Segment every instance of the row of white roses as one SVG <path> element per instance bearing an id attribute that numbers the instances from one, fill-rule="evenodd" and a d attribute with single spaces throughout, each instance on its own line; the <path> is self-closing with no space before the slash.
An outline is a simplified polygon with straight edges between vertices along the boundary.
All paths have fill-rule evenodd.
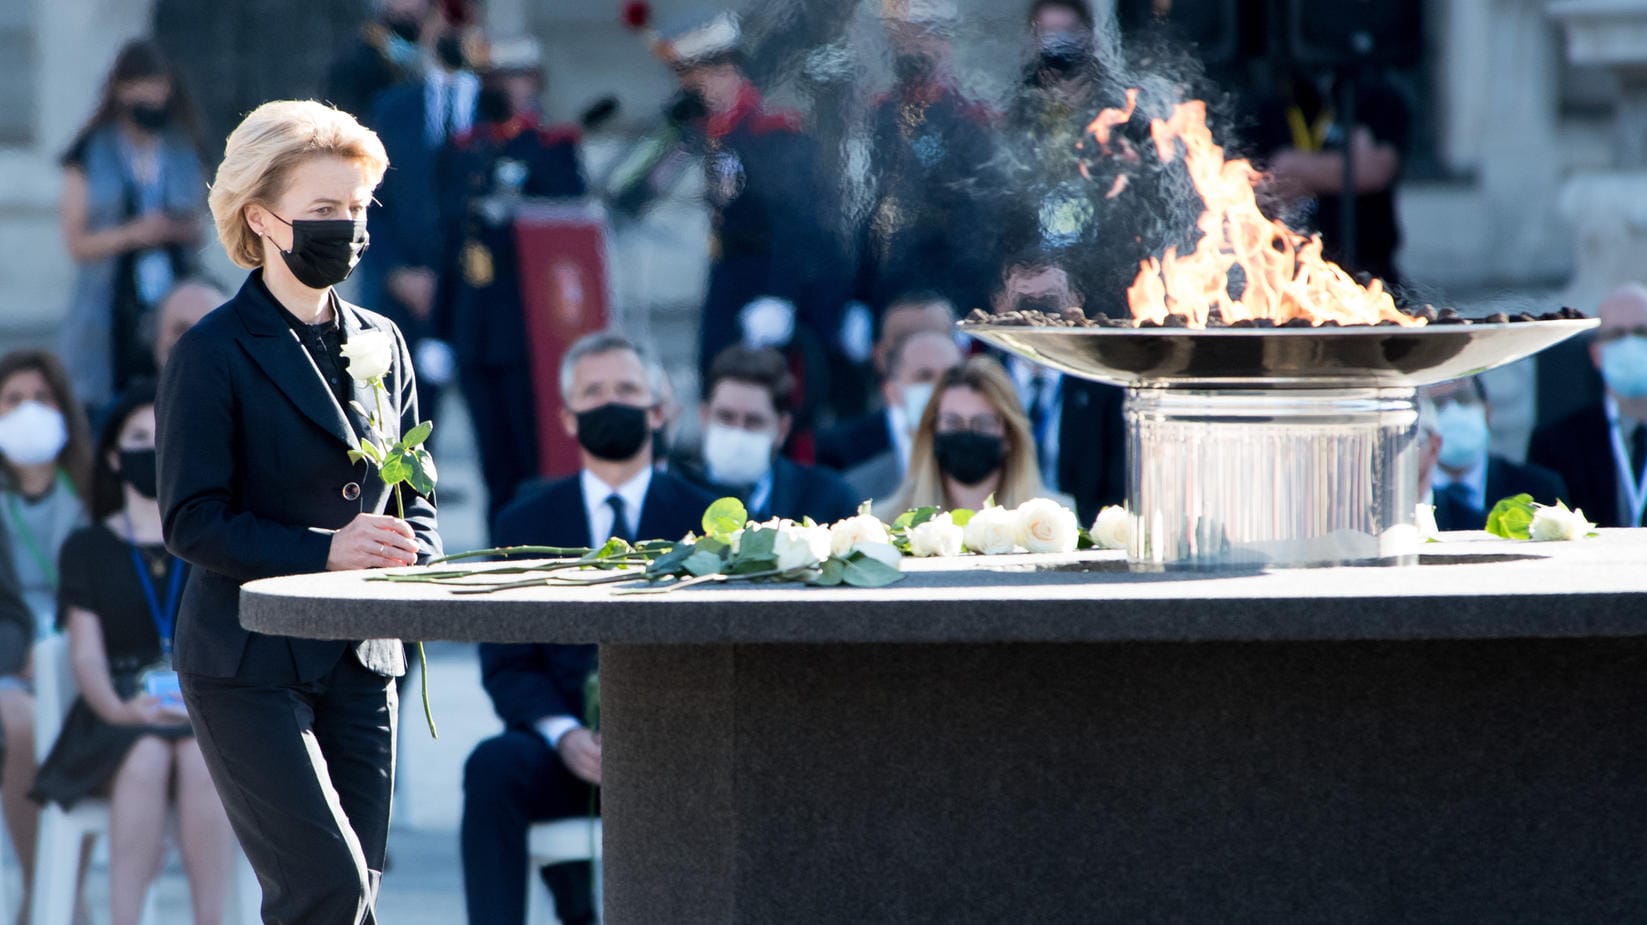
<path id="1" fill-rule="evenodd" d="M 951 512 L 942 512 L 906 530 L 908 553 L 916 557 L 947 557 L 965 554 L 1000 555 L 1022 551 L 1032 553 L 1068 553 L 1077 550 L 1081 533 L 1075 513 L 1051 499 L 1036 498 L 1011 509 L 993 505 L 971 514 L 962 525 Z M 903 555 L 888 525 L 870 513 L 862 513 L 829 525 L 805 524 L 778 518 L 759 523 L 752 521 L 729 538 L 735 556 L 746 533 L 772 530 L 777 571 L 788 572 L 816 568 L 830 558 L 847 559 L 858 553 L 897 569 Z M 1090 534 L 1099 548 L 1124 549 L 1131 540 L 1132 518 L 1119 506 L 1102 510 Z"/>

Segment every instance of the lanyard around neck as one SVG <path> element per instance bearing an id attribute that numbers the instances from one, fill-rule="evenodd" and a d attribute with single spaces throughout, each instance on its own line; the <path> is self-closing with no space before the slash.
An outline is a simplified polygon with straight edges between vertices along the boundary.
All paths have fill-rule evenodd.
<path id="1" fill-rule="evenodd" d="M 25 519 L 19 507 L 18 492 L 7 492 L 7 513 L 12 531 L 22 540 L 23 544 L 52 589 L 58 588 L 58 576 L 54 556 L 48 554 Z M 72 487 L 63 473 L 58 471 L 53 491 L 67 490 L 72 491 Z"/>
<path id="2" fill-rule="evenodd" d="M 186 568 L 174 557 L 167 556 L 171 563 L 166 603 L 162 609 L 147 563 L 137 545 L 129 516 L 123 513 L 128 536 L 128 550 L 159 638 L 163 657 L 169 662 L 171 654 L 175 619 L 179 606 Z"/>

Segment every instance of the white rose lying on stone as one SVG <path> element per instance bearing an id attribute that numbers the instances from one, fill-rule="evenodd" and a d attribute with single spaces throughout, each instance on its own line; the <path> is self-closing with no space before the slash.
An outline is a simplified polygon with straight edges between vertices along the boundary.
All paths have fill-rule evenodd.
<path id="1" fill-rule="evenodd" d="M 394 349 L 393 341 L 389 335 L 376 330 L 362 330 L 353 333 L 341 347 L 340 352 L 346 361 L 348 374 L 357 381 L 368 382 L 381 379 L 389 370 L 392 364 Z"/>
<path id="2" fill-rule="evenodd" d="M 963 533 L 964 546 L 973 552 L 986 555 L 1000 555 L 1014 552 L 1018 545 L 1019 519 L 1015 512 L 997 506 L 986 508 L 975 513 L 965 527 Z"/>
<path id="3" fill-rule="evenodd" d="M 1036 498 L 1022 503 L 1015 512 L 1019 522 L 1019 544 L 1032 553 L 1066 553 L 1075 551 L 1079 538 L 1079 525 L 1074 513 L 1055 501 L 1045 498 Z"/>
<path id="4" fill-rule="evenodd" d="M 867 543 L 855 547 L 854 551 L 879 562 L 892 568 L 901 570 L 903 555 L 892 543 Z"/>
<path id="5" fill-rule="evenodd" d="M 828 529 L 831 539 L 831 549 L 834 555 L 845 557 L 855 548 L 871 543 L 890 544 L 891 539 L 886 527 L 879 519 L 870 514 L 864 513 L 837 522 Z"/>
<path id="6" fill-rule="evenodd" d="M 1100 549 L 1128 549 L 1131 545 L 1134 530 L 1132 517 L 1122 506 L 1112 505 L 1101 509 L 1091 530 L 1092 539 Z"/>
<path id="7" fill-rule="evenodd" d="M 810 527 L 798 526 L 793 527 L 805 540 L 811 553 L 817 562 L 821 562 L 829 558 L 832 553 L 832 535 L 829 526 L 815 525 Z"/>
<path id="8" fill-rule="evenodd" d="M 770 529 L 776 533 L 773 548 L 777 570 L 788 572 L 817 567 L 821 561 L 808 530 L 792 522 L 782 521 L 773 521 L 762 525 L 762 529 Z"/>
<path id="9" fill-rule="evenodd" d="M 1596 525 L 1586 520 L 1581 509 L 1569 509 L 1559 500 L 1555 506 L 1541 506 L 1536 509 L 1529 531 L 1530 538 L 1535 541 L 1564 541 L 1581 539 L 1593 531 Z"/>
<path id="10" fill-rule="evenodd" d="M 1418 503 L 1415 510 L 1415 525 L 1421 540 L 1426 542 L 1438 539 L 1440 531 L 1435 516 L 1433 505 Z"/>
<path id="11" fill-rule="evenodd" d="M 964 530 L 954 523 L 953 516 L 948 512 L 943 512 L 908 531 L 911 554 L 917 557 L 947 557 L 960 555 L 963 549 Z"/>

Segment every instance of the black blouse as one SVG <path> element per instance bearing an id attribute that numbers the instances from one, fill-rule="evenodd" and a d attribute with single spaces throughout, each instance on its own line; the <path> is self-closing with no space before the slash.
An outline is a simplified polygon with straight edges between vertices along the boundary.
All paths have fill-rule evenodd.
<path id="1" fill-rule="evenodd" d="M 96 615 L 101 625 L 104 645 L 112 672 L 117 674 L 141 669 L 161 658 L 160 637 L 128 544 L 105 525 L 99 523 L 78 529 L 68 537 L 60 552 L 59 625 L 64 627 L 68 607 L 78 607 Z M 137 547 L 160 607 L 166 606 L 172 570 L 183 567 L 162 545 Z"/>

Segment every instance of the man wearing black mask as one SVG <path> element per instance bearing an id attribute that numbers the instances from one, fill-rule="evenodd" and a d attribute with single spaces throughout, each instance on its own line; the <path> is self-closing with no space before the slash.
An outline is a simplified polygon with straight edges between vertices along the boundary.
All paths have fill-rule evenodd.
<path id="1" fill-rule="evenodd" d="M 468 922 L 520 925 L 525 919 L 527 830 L 532 822 L 585 815 L 593 804 L 590 789 L 601 784 L 601 745 L 598 730 L 586 728 L 584 689 L 596 666 L 594 645 L 480 645 L 482 680 L 507 730 L 477 746 L 466 763 L 461 841 Z M 600 546 L 613 537 L 627 539 L 678 538 L 699 527 L 704 510 L 714 500 L 677 476 L 654 470 L 651 434 L 663 422 L 658 397 L 662 371 L 622 334 L 604 332 L 587 336 L 570 347 L 561 362 L 562 423 L 579 442 L 581 467 L 579 474 L 526 492 L 498 515 L 493 536 L 499 545 Z M 567 925 L 595 922 L 587 862 L 545 867 L 543 877 L 554 895 L 557 917 Z"/>

